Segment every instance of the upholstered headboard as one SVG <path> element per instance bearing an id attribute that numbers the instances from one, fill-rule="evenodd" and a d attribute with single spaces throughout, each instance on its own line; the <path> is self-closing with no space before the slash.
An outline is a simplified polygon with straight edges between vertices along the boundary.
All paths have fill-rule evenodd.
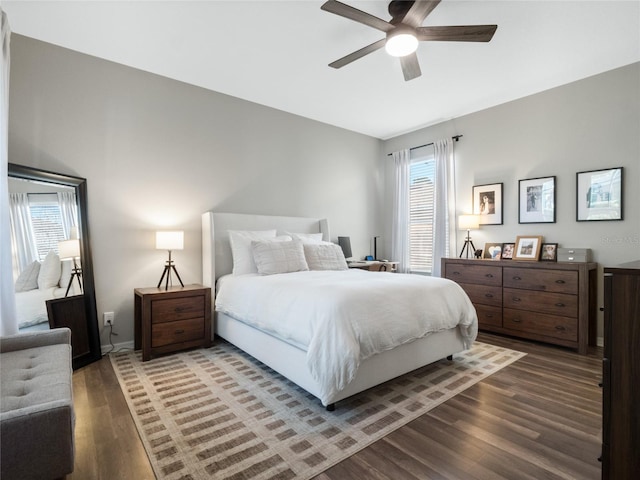
<path id="1" fill-rule="evenodd" d="M 330 241 L 329 229 L 327 219 L 245 214 L 219 213 L 209 211 L 202 214 L 202 248 L 203 270 L 203 285 L 214 288 L 216 280 L 221 276 L 232 272 L 233 263 L 228 230 L 261 230 L 276 229 L 279 235 L 286 232 L 301 233 L 322 233 L 324 241 Z"/>

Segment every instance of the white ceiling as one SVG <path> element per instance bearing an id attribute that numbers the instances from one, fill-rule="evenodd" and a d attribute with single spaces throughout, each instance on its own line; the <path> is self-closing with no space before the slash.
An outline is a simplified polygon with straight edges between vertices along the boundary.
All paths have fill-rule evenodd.
<path id="1" fill-rule="evenodd" d="M 417 51 L 423 76 L 405 83 L 398 60 L 380 50 L 336 71 L 327 64 L 383 37 L 382 32 L 320 10 L 323 0 L 273 1 L 4 1 L 0 4 L 8 16 L 12 31 L 26 36 L 361 133 L 383 139 L 561 85 L 640 60 L 640 0 L 567 1 L 553 0 L 445 0 L 426 18 L 424 25 L 498 24 L 498 29 L 491 43 L 422 43 Z M 383 19 L 389 19 L 386 1 L 343 1 Z"/>

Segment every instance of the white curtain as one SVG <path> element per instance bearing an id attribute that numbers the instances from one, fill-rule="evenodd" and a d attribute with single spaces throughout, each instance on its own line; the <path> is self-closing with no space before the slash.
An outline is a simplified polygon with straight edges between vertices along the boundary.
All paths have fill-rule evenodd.
<path id="1" fill-rule="evenodd" d="M 399 262 L 398 267 L 398 271 L 402 273 L 408 273 L 410 268 L 409 231 L 409 216 L 410 168 L 411 162 L 409 148 L 392 154 L 395 165 L 395 183 L 393 212 L 392 239 L 391 247 L 392 251 L 392 258 Z"/>
<path id="2" fill-rule="evenodd" d="M 10 234 L 9 204 L 8 185 L 8 126 L 9 92 L 10 40 L 10 30 L 7 16 L 0 6 L 0 37 L 2 45 L 2 55 L 0 73 L 0 336 L 12 335 L 18 332 L 18 323 L 16 313 L 12 261 Z"/>
<path id="3" fill-rule="evenodd" d="M 435 157 L 434 222 L 433 227 L 434 234 L 432 276 L 441 276 L 441 259 L 455 251 L 456 240 L 455 219 L 455 188 L 453 142 L 451 138 L 434 141 Z"/>
<path id="4" fill-rule="evenodd" d="M 11 231 L 11 235 L 12 255 L 14 266 L 18 273 L 23 271 L 28 265 L 38 258 L 38 255 L 35 240 L 35 235 L 33 230 L 29 205 L 29 198 L 27 193 L 9 193 L 9 204 Z"/>
<path id="5" fill-rule="evenodd" d="M 61 213 L 63 230 L 65 238 L 67 239 L 71 238 L 71 227 L 78 227 L 77 216 L 77 205 L 75 192 L 58 192 L 57 195 Z"/>

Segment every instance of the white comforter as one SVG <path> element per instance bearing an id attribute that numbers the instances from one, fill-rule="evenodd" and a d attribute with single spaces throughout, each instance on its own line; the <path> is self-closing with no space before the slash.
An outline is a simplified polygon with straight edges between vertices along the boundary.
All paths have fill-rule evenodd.
<path id="1" fill-rule="evenodd" d="M 464 291 L 455 283 L 446 279 L 407 274 L 372 272 L 356 269 L 343 271 L 310 271 L 264 276 L 255 274 L 226 276 L 219 279 L 215 305 L 216 309 L 244 322 L 275 335 L 306 350 L 308 367 L 313 377 L 321 386 L 320 399 L 324 402 L 345 387 L 354 377 L 361 361 L 373 355 L 425 336 L 430 333 L 458 327 L 468 349 L 477 334 L 477 319 L 475 309 Z"/>

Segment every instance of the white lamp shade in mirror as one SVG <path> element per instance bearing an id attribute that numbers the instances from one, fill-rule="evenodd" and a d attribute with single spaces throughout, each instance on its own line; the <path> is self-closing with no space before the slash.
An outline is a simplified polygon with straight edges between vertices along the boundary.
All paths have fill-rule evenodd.
<path id="1" fill-rule="evenodd" d="M 479 215 L 459 215 L 458 220 L 459 230 L 469 230 L 478 229 L 480 225 L 479 222 Z"/>
<path id="2" fill-rule="evenodd" d="M 165 250 L 182 250 L 184 247 L 184 235 L 183 231 L 157 231 L 156 234 L 156 249 Z"/>
<path id="3" fill-rule="evenodd" d="M 58 251 L 60 259 L 62 260 L 80 257 L 80 246 L 79 241 L 76 237 L 76 239 L 65 240 L 58 243 Z"/>

